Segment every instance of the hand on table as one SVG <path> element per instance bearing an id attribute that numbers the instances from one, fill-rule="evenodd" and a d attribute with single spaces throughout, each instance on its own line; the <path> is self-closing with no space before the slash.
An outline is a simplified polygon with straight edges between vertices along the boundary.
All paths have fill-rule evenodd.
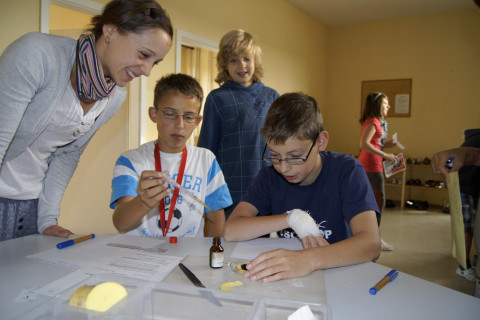
<path id="1" fill-rule="evenodd" d="M 45 230 L 44 228 L 43 234 L 48 235 L 52 235 L 61 237 L 66 238 L 68 238 L 68 236 L 73 235 L 73 234 L 74 233 L 69 230 L 64 228 L 57 225 L 53 225 L 49 227 L 48 226 Z"/>
<path id="2" fill-rule="evenodd" d="M 300 277 L 308 275 L 313 271 L 311 256 L 304 250 L 293 251 L 282 249 L 277 249 L 263 253 L 247 264 L 247 271 L 244 275 L 245 278 L 248 278 L 253 281 L 262 280 L 265 282 L 270 282 L 284 279 Z"/>

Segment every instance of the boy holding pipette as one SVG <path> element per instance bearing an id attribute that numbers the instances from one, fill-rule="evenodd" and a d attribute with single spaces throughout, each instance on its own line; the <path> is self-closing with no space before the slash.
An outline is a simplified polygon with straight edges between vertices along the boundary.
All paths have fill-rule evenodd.
<path id="1" fill-rule="evenodd" d="M 158 139 L 141 145 L 138 149 L 130 150 L 121 155 L 115 165 L 110 206 L 113 210 L 113 224 L 121 232 L 152 237 L 192 237 L 204 235 L 203 221 L 204 213 L 207 221 L 205 235 L 211 237 L 222 236 L 225 222 L 224 208 L 232 204 L 232 200 L 221 170 L 213 153 L 207 149 L 186 145 L 186 141 L 201 121 L 200 111 L 204 93 L 197 81 L 189 76 L 181 74 L 173 74 L 162 78 L 156 84 L 154 95 L 154 106 L 149 108 L 149 117 L 157 125 Z"/>

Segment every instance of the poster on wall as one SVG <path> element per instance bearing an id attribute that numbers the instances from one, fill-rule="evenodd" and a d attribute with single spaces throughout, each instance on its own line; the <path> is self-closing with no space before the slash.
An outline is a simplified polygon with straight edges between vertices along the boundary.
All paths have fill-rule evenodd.
<path id="1" fill-rule="evenodd" d="M 395 97 L 395 107 L 394 112 L 397 114 L 408 114 L 410 109 L 410 104 L 409 106 L 410 99 L 410 95 L 408 94 L 397 94 Z"/>
<path id="2" fill-rule="evenodd" d="M 365 100 L 369 93 L 374 92 L 380 92 L 385 94 L 389 98 L 390 110 L 388 114 L 389 117 L 410 117 L 411 113 L 411 97 L 412 79 L 392 79 L 388 80 L 378 80 L 362 81 L 361 88 L 362 86 L 361 95 L 361 104 L 360 115 L 363 114 L 363 109 L 365 104 Z"/>

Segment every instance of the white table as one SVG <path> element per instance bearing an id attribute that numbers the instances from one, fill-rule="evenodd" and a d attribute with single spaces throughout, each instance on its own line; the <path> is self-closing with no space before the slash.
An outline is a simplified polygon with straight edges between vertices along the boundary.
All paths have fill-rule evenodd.
<path id="1" fill-rule="evenodd" d="M 374 296 L 369 294 L 368 290 L 390 270 L 386 267 L 373 263 L 364 264 L 327 270 L 324 271 L 328 304 L 331 308 L 333 320 L 348 319 L 363 319 L 367 320 L 376 319 L 477 319 L 480 314 L 480 299 L 428 282 L 401 272 L 393 282 L 388 284 Z M 28 303 L 14 303 L 15 299 L 23 289 L 43 286 L 71 272 L 66 269 L 37 261 L 24 257 L 35 253 L 53 248 L 62 239 L 55 237 L 39 235 L 35 235 L 8 241 L 0 242 L 0 319 L 11 319 L 34 307 L 43 303 L 47 299 L 42 296 Z M 211 244 L 211 238 L 182 238 L 173 246 L 166 244 L 169 248 L 168 254 L 182 256 L 191 255 L 208 250 Z M 227 256 L 231 253 L 234 243 L 223 242 Z"/>

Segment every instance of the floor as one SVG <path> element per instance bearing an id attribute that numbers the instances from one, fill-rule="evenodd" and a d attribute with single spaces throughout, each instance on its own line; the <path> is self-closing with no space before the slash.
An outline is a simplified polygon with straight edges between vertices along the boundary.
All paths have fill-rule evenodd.
<path id="1" fill-rule="evenodd" d="M 441 212 L 441 207 L 432 208 L 428 211 L 413 210 L 407 209 L 401 210 L 397 204 L 397 208 L 387 208 L 382 215 L 380 230 L 383 239 L 394 247 L 393 251 L 382 251 L 378 263 L 423 279 L 464 293 L 469 295 L 473 295 L 475 284 L 456 274 L 457 261 L 451 256 L 451 230 L 450 215 Z"/>

